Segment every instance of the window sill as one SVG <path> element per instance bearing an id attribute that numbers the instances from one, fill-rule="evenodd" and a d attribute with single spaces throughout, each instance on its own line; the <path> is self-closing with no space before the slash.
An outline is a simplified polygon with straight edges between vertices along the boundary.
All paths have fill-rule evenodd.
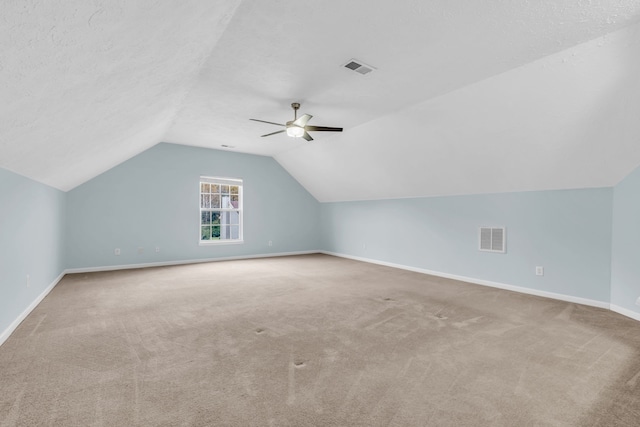
<path id="1" fill-rule="evenodd" d="M 245 240 L 215 240 L 213 241 L 201 241 L 199 242 L 199 246 L 209 246 L 222 245 L 239 244 L 243 244 Z"/>

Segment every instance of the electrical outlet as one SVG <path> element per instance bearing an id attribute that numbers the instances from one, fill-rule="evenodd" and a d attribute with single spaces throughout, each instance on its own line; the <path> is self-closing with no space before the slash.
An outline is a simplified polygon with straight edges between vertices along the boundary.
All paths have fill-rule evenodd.
<path id="1" fill-rule="evenodd" d="M 268 242 L 268 246 L 271 246 L 269 247 L 273 246 L 273 243 L 270 239 Z"/>
<path id="2" fill-rule="evenodd" d="M 142 254 L 144 253 L 144 249 L 143 247 L 139 247 L 137 251 L 138 254 Z"/>
<path id="3" fill-rule="evenodd" d="M 29 289 L 30 285 L 30 276 L 28 273 L 26 276 L 26 285 Z"/>
<path id="4" fill-rule="evenodd" d="M 636 305 L 640 306 L 640 297 L 638 297 L 638 299 L 636 301 Z"/>
<path id="5" fill-rule="evenodd" d="M 120 256 L 121 252 L 121 249 L 119 248 L 115 248 L 114 251 L 114 255 L 116 256 Z"/>
<path id="6" fill-rule="evenodd" d="M 157 253 L 161 252 L 160 251 L 160 247 L 158 246 L 156 246 L 155 251 Z"/>
<path id="7" fill-rule="evenodd" d="M 535 274 L 538 276 L 543 276 L 544 274 L 544 270 L 543 266 L 536 266 L 535 269 Z"/>

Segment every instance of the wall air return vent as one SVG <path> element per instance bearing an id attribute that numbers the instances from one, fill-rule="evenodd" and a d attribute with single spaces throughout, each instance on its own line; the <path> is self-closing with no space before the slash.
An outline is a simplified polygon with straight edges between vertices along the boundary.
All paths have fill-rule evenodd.
<path id="1" fill-rule="evenodd" d="M 345 64 L 344 63 L 344 67 L 363 75 L 366 75 L 377 69 L 369 65 L 363 63 L 363 62 L 356 59 L 352 59 Z"/>
<path id="2" fill-rule="evenodd" d="M 504 227 L 479 227 L 479 250 L 482 251 L 502 253 L 506 253 L 506 231 Z"/>

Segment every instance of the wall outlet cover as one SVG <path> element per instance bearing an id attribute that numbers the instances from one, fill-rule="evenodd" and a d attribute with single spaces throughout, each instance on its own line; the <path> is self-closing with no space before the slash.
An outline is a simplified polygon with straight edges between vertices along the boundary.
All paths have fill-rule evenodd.
<path id="1" fill-rule="evenodd" d="M 122 253 L 121 252 L 120 248 L 115 248 L 114 251 L 114 255 L 118 256 Z"/>
<path id="2" fill-rule="evenodd" d="M 544 274 L 544 268 L 541 266 L 536 266 L 535 270 L 535 274 L 538 276 L 543 276 Z"/>

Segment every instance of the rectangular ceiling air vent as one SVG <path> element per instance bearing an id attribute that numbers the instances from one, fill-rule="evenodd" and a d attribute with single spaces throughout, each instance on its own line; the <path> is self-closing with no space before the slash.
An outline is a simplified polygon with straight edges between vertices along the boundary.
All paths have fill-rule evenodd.
<path id="1" fill-rule="evenodd" d="M 376 68 L 369 65 L 365 64 L 361 61 L 354 59 L 352 59 L 345 64 L 344 63 L 344 67 L 354 71 L 360 74 L 364 75 L 368 74 L 376 69 Z"/>
<path id="2" fill-rule="evenodd" d="M 479 250 L 482 251 L 504 253 L 506 252 L 506 231 L 504 227 L 479 227 Z"/>

